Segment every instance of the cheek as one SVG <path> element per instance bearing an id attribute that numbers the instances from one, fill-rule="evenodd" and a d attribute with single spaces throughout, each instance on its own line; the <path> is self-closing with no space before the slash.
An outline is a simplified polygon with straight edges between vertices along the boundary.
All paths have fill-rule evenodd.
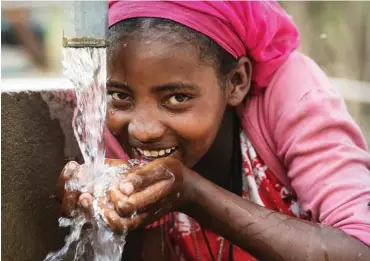
<path id="1" fill-rule="evenodd" d="M 205 137 L 214 132 L 217 128 L 218 117 L 215 115 L 206 114 L 208 115 L 203 115 L 199 113 L 193 113 L 179 117 L 172 123 L 175 127 L 174 128 L 179 135 L 186 140 L 191 141 L 204 139 Z"/>
<path id="2" fill-rule="evenodd" d="M 195 164 L 210 148 L 218 132 L 226 105 L 222 101 L 216 102 L 212 102 L 208 100 L 208 101 L 202 103 L 191 111 L 191 112 L 176 116 L 172 121 L 170 128 L 175 131 L 177 136 L 181 137 L 183 141 L 186 165 L 191 166 Z"/>
<path id="3" fill-rule="evenodd" d="M 121 133 L 124 128 L 124 126 L 128 125 L 128 121 L 129 121 L 125 115 L 125 114 L 114 108 L 109 104 L 107 105 L 106 124 L 111 133 L 115 136 L 116 136 Z"/>

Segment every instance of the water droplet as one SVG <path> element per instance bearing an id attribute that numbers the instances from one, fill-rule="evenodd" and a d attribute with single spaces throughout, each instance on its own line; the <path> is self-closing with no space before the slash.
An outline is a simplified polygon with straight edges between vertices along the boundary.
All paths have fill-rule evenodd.
<path id="1" fill-rule="evenodd" d="M 113 116 L 115 114 L 115 110 L 111 110 L 110 112 Z"/>
<path id="2" fill-rule="evenodd" d="M 131 219 L 135 218 L 137 216 L 137 212 L 136 211 L 131 215 Z"/>

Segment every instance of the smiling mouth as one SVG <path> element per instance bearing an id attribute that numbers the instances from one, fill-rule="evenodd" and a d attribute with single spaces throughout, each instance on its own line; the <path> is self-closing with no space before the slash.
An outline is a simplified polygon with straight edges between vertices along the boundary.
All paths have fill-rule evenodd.
<path id="1" fill-rule="evenodd" d="M 176 147 L 172 147 L 170 148 L 166 148 L 158 150 L 145 150 L 138 148 L 134 148 L 138 155 L 144 157 L 148 159 L 155 159 L 169 156 L 176 152 L 178 148 Z"/>

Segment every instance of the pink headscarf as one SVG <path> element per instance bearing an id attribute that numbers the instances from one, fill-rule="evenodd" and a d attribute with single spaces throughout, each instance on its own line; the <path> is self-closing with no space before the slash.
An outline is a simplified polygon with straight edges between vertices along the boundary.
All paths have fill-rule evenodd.
<path id="1" fill-rule="evenodd" d="M 109 26 L 125 19 L 139 17 L 153 17 L 170 19 L 200 32 L 216 41 L 223 48 L 236 58 L 245 55 L 252 59 L 252 81 L 254 92 L 257 93 L 267 86 L 271 80 L 274 73 L 287 59 L 290 54 L 299 46 L 299 35 L 296 27 L 290 18 L 277 2 L 264 1 L 147 1 L 109 1 Z"/>

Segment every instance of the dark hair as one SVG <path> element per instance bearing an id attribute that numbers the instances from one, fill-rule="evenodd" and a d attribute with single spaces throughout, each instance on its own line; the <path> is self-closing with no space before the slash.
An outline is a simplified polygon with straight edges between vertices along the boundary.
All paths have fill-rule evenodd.
<path id="1" fill-rule="evenodd" d="M 121 44 L 123 40 L 133 36 L 147 37 L 159 39 L 165 39 L 175 44 L 190 43 L 198 49 L 200 61 L 209 64 L 215 68 L 219 75 L 220 84 L 224 85 L 228 73 L 235 68 L 237 64 L 237 60 L 212 39 L 209 37 L 199 32 L 181 24 L 171 20 L 162 18 L 151 18 L 143 17 L 141 18 L 132 18 L 117 23 L 111 26 L 109 30 L 109 51 L 108 55 L 111 56 L 116 48 Z"/>

